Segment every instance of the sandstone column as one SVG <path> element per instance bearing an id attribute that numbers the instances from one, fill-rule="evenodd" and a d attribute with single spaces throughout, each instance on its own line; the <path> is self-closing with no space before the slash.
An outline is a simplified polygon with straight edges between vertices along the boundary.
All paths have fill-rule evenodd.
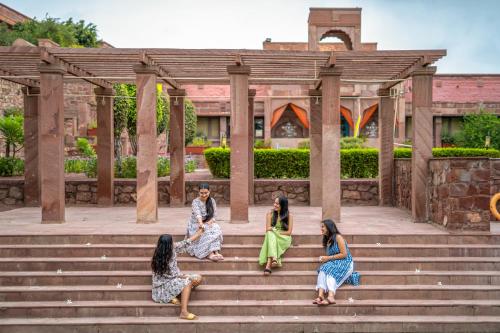
<path id="1" fill-rule="evenodd" d="M 168 93 L 170 97 L 170 136 L 169 140 L 170 146 L 170 207 L 183 207 L 186 201 L 185 188 L 185 171 L 184 167 L 185 155 L 185 124 L 184 101 L 186 93 L 184 89 L 169 89 Z"/>
<path id="2" fill-rule="evenodd" d="M 231 164 L 230 187 L 230 215 L 231 223 L 248 223 L 249 189 L 249 151 L 251 147 L 249 147 L 248 102 L 248 80 L 250 72 L 250 67 L 245 65 L 239 66 L 234 65 L 226 67 L 230 77 L 231 118 L 230 120 L 231 132 Z"/>
<path id="3" fill-rule="evenodd" d="M 158 215 L 157 168 L 156 115 L 156 100 L 157 90 L 156 86 L 157 72 L 157 68 L 151 66 L 137 65 L 133 67 L 136 74 L 137 96 L 137 184 L 137 223 L 156 223 Z"/>
<path id="4" fill-rule="evenodd" d="M 248 187 L 249 203 L 251 206 L 254 202 L 254 149 L 253 151 L 254 143 L 254 136 L 255 132 L 254 125 L 254 102 L 256 94 L 256 89 L 249 89 L 248 92 L 248 143 L 249 147 L 248 152 L 248 162 L 249 166 L 248 179 L 249 184 Z"/>
<path id="5" fill-rule="evenodd" d="M 65 194 L 64 171 L 64 97 L 63 76 L 66 70 L 61 66 L 43 63 L 39 65 L 40 77 L 40 111 L 39 116 L 40 122 L 39 129 L 40 133 L 39 154 L 39 162 L 41 178 L 41 191 L 42 223 L 63 223 L 65 220 Z"/>
<path id="6" fill-rule="evenodd" d="M 394 165 L 394 136 L 393 131 L 394 121 L 395 99 L 388 97 L 381 97 L 379 107 L 379 134 L 380 138 L 379 159 L 379 205 L 384 206 L 393 206 L 393 187 Z M 378 95 L 383 96 L 389 96 L 389 89 L 378 89 Z"/>
<path id="7" fill-rule="evenodd" d="M 441 134 L 442 136 L 442 117 L 440 116 L 438 116 L 434 118 L 434 147 L 442 147 Z"/>
<path id="8" fill-rule="evenodd" d="M 427 219 L 427 186 L 428 164 L 429 160 L 432 156 L 433 136 L 432 94 L 432 88 L 433 76 L 436 71 L 436 67 L 424 67 L 412 73 L 412 138 L 413 142 L 412 165 L 412 215 L 415 222 L 425 222 Z"/>
<path id="9" fill-rule="evenodd" d="M 310 195 L 310 206 L 322 206 L 322 149 L 322 100 L 321 96 L 322 92 L 319 90 L 309 89 L 310 103 L 310 150 L 310 173 L 309 177 Z"/>
<path id="10" fill-rule="evenodd" d="M 114 91 L 110 88 L 95 88 L 97 108 L 96 112 L 97 114 L 97 204 L 100 206 L 112 206 L 114 202 L 114 134 L 113 111 L 113 97 Z"/>
<path id="11" fill-rule="evenodd" d="M 340 88 L 341 84 L 340 80 L 342 72 L 342 67 L 321 67 L 319 74 L 322 81 L 322 180 L 322 219 L 332 219 L 336 222 L 340 222 L 341 191 L 340 172 Z"/>
<path id="12" fill-rule="evenodd" d="M 24 97 L 24 158 L 25 162 L 24 167 L 24 202 L 26 206 L 40 206 L 40 179 L 39 156 L 39 118 L 40 96 L 40 88 L 34 87 L 23 87 L 22 89 Z"/>

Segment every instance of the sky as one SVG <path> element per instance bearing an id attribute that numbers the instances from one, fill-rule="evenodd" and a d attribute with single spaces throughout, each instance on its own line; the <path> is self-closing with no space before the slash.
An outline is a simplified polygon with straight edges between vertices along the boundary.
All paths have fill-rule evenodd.
<path id="1" fill-rule="evenodd" d="M 431 49 L 447 49 L 447 56 L 437 63 L 439 73 L 491 73 L 500 74 L 500 21 L 497 16 L 500 11 L 500 0 L 334 0 L 328 1 L 286 0 L 112 0 L 16 0 L 6 0 L 4 4 L 30 17 L 42 18 L 47 15 L 65 20 L 69 18 L 82 19 L 97 25 L 100 37 L 115 47 L 146 48 L 229 48 L 262 49 L 262 43 L 267 37 L 276 42 L 307 42 L 307 20 L 310 7 L 362 7 L 362 42 L 378 42 L 378 50 Z"/>

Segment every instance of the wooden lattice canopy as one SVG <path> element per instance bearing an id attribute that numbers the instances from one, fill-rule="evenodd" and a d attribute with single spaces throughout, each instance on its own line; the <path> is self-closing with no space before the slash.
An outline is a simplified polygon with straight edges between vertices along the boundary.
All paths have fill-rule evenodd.
<path id="1" fill-rule="evenodd" d="M 321 66 L 343 66 L 342 79 L 353 80 L 373 80 L 386 81 L 403 79 L 422 66 L 430 65 L 446 55 L 446 50 L 364 51 L 326 52 L 254 50 L 192 49 L 142 49 L 108 48 L 49 48 L 25 46 L 16 47 L 0 47 L 0 76 L 4 79 L 28 86 L 38 86 L 38 66 L 40 62 L 64 65 L 69 77 L 77 77 L 99 86 L 108 87 L 115 82 L 132 82 L 135 77 L 134 66 L 140 63 L 158 67 L 160 79 L 175 87 L 179 87 L 183 84 L 229 84 L 227 66 L 238 64 L 251 66 L 250 84 L 318 84 L 318 74 Z M 386 87 L 392 84 L 387 82 Z"/>

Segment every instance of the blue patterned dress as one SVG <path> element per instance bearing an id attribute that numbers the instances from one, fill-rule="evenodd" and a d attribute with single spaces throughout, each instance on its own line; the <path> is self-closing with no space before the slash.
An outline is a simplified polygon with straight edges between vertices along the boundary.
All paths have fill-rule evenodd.
<path id="1" fill-rule="evenodd" d="M 346 257 L 342 259 L 331 260 L 324 263 L 319 267 L 318 272 L 324 272 L 326 276 L 330 276 L 334 278 L 336 283 L 335 290 L 339 287 L 344 283 L 352 284 L 356 286 L 359 285 L 359 281 L 360 277 L 359 273 L 354 272 L 354 263 L 349 249 L 346 241 L 344 240 L 347 253 Z M 325 249 L 328 256 L 332 256 L 340 253 L 340 251 L 336 238 L 335 238 L 333 243 Z"/>

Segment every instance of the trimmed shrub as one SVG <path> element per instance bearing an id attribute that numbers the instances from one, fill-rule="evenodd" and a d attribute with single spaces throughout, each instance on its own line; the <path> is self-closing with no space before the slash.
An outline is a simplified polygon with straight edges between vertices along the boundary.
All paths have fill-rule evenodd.
<path id="1" fill-rule="evenodd" d="M 255 178 L 307 178 L 309 174 L 309 151 L 302 149 L 282 149 L 278 150 L 268 149 L 254 149 L 254 160 Z"/>
<path id="2" fill-rule="evenodd" d="M 412 149 L 410 148 L 395 148 L 394 151 L 394 158 L 411 158 L 412 154 Z"/>
<path id="3" fill-rule="evenodd" d="M 230 174 L 230 149 L 226 148 L 210 148 L 204 150 L 204 155 L 211 173 L 214 177 L 223 178 L 229 178 Z"/>
<path id="4" fill-rule="evenodd" d="M 256 178 L 309 178 L 309 150 L 305 149 L 283 149 L 279 150 L 271 149 L 254 149 L 254 169 Z M 378 149 L 372 148 L 361 148 L 359 149 L 341 149 L 341 177 L 345 179 L 348 178 L 373 178 L 378 176 Z M 205 149 L 205 158 L 213 176 L 219 178 L 229 178 L 230 174 L 230 149 L 218 148 Z M 496 158 L 500 157 L 500 152 L 496 150 L 492 149 L 448 148 L 434 148 L 433 153 L 434 157 L 469 157 L 482 156 L 492 158 Z M 398 148 L 394 150 L 394 158 L 411 158 L 412 149 L 408 148 Z"/>
<path id="5" fill-rule="evenodd" d="M 467 148 L 452 147 L 448 148 L 432 148 L 433 157 L 481 157 L 496 158 L 500 158 L 500 151 L 495 149 L 475 148 Z M 394 150 L 394 158 L 412 158 L 412 148 L 398 148 Z"/>
<path id="6" fill-rule="evenodd" d="M 481 157 L 496 158 L 500 158 L 500 151 L 495 149 L 475 148 L 457 148 L 433 148 L 433 157 Z"/>
<path id="7" fill-rule="evenodd" d="M 357 149 L 341 149 L 341 178 L 373 178 L 378 176 L 378 150 L 373 148 L 361 148 Z"/>
<path id="8" fill-rule="evenodd" d="M 0 157 L 0 176 L 2 177 L 19 176 L 23 175 L 24 171 L 24 160 L 18 158 L 10 157 Z"/>

